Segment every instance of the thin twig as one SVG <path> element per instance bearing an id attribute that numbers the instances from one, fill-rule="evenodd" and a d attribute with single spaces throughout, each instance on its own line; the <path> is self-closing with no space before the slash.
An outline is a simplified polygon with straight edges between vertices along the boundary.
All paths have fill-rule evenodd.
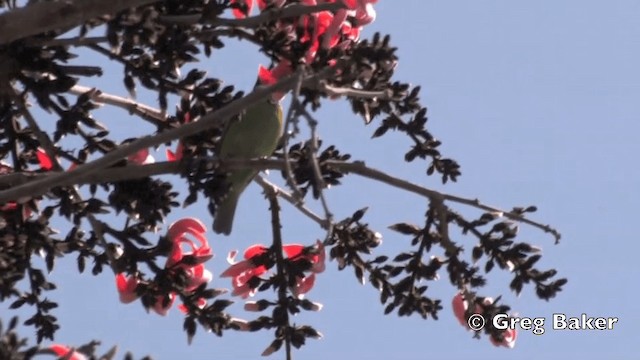
<path id="1" fill-rule="evenodd" d="M 296 108 L 299 101 L 300 86 L 302 79 L 302 73 L 300 69 L 296 74 L 296 85 L 292 92 L 292 100 L 288 110 L 283 128 L 282 143 L 283 141 L 283 150 L 286 180 L 287 184 L 293 192 L 292 196 L 302 202 L 303 197 L 295 180 L 291 166 L 288 152 L 289 144 L 289 139 L 291 135 L 295 136 L 298 132 L 294 131 L 290 134 L 289 130 L 292 125 L 296 130 L 297 128 Z"/>
<path id="2" fill-rule="evenodd" d="M 253 180 L 262 187 L 266 192 L 269 188 L 273 189 L 274 187 L 277 191 L 278 196 L 284 199 L 288 202 L 294 206 L 301 212 L 319 225 L 325 230 L 328 226 L 327 221 L 318 215 L 298 201 L 295 197 L 287 192 L 283 189 L 265 179 L 263 176 L 258 176 Z"/>
<path id="3" fill-rule="evenodd" d="M 367 167 L 363 162 L 352 162 L 348 163 L 330 160 L 325 163 L 343 171 L 355 173 L 361 176 L 377 180 L 392 186 L 406 190 L 431 199 L 436 199 L 441 198 L 445 201 L 449 201 L 466 205 L 490 212 L 501 212 L 506 217 L 512 220 L 528 224 L 553 235 L 557 244 L 562 236 L 558 231 L 548 225 L 544 225 L 526 218 L 522 215 L 517 213 L 505 211 L 482 203 L 477 199 L 470 199 L 444 193 L 433 190 L 417 185 L 405 180 L 397 178 L 375 169 Z"/>
<path id="4" fill-rule="evenodd" d="M 321 81 L 319 85 L 319 90 L 325 92 L 331 96 L 344 96 L 353 98 L 368 99 L 389 100 L 393 99 L 391 90 L 374 91 L 370 91 L 362 90 L 351 88 L 335 87 L 330 85 L 325 81 Z"/>
<path id="5" fill-rule="evenodd" d="M 325 215 L 326 220 L 329 225 L 327 229 L 326 239 L 329 239 L 333 232 L 333 215 L 329 207 L 323 190 L 327 187 L 326 183 L 323 179 L 317 156 L 319 149 L 319 144 L 317 132 L 317 126 L 318 122 L 303 108 L 300 110 L 302 115 L 306 118 L 311 131 L 311 138 L 310 151 L 311 153 L 309 157 L 315 180 L 318 193 Z"/>
<path id="6" fill-rule="evenodd" d="M 450 239 L 449 234 L 448 209 L 444 203 L 444 197 L 434 197 L 430 198 L 432 205 L 438 216 L 440 240 L 440 243 L 444 248 L 447 253 L 453 256 L 459 252 L 458 249 L 455 245 Z"/>
<path id="7" fill-rule="evenodd" d="M 96 88 L 91 88 L 79 85 L 75 85 L 68 91 L 71 93 L 77 95 L 81 95 L 89 92 L 89 95 L 91 99 L 100 104 L 109 104 L 126 110 L 131 114 L 137 115 L 144 119 L 156 124 L 160 122 L 165 122 L 167 118 L 167 113 L 160 110 L 133 100 L 118 96 L 106 93 Z"/>

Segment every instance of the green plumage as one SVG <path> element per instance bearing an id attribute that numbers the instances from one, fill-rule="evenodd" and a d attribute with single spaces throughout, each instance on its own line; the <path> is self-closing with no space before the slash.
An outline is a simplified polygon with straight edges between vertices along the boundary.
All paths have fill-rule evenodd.
<path id="1" fill-rule="evenodd" d="M 282 108 L 280 104 L 266 100 L 247 109 L 245 113 L 238 121 L 231 123 L 227 129 L 223 138 L 219 153 L 220 159 L 231 158 L 242 158 L 249 159 L 270 156 L 276 149 L 282 129 Z M 231 187 L 225 198 L 217 207 L 213 228 L 216 233 L 230 234 L 232 228 L 235 211 L 240 195 L 256 175 L 258 171 L 252 169 L 234 170 L 227 177 Z"/>

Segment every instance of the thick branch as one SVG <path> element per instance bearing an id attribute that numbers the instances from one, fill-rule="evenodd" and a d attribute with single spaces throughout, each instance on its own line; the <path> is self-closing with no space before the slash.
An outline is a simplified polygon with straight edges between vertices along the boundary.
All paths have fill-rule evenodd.
<path id="1" fill-rule="evenodd" d="M 296 81 L 296 76 L 290 76 L 273 85 L 258 89 L 246 96 L 226 106 L 203 117 L 199 120 L 152 136 L 146 136 L 130 143 L 123 145 L 102 157 L 78 167 L 72 172 L 53 173 L 41 179 L 6 190 L 0 191 L 0 203 L 23 198 L 43 195 L 51 189 L 66 183 L 73 182 L 73 179 L 82 177 L 105 168 L 141 150 L 160 145 L 164 143 L 195 134 L 224 123 L 229 118 L 239 113 L 244 109 L 265 99 L 272 93 L 276 91 L 289 91 Z M 321 75 L 317 74 L 309 78 L 309 81 Z"/>
<path id="2" fill-rule="evenodd" d="M 158 0 L 67 0 L 63 1 L 56 1 L 36 2 L 24 7 L 6 12 L 0 15 L 0 45 L 5 44 L 30 36 L 53 30 L 72 28 L 80 25 L 88 20 L 102 15 L 115 13 L 130 8 L 157 2 Z"/>
<path id="3" fill-rule="evenodd" d="M 228 19 L 224 18 L 202 19 L 201 14 L 193 15 L 167 16 L 161 17 L 161 21 L 174 24 L 185 25 L 191 25 L 196 24 L 202 21 L 207 24 L 218 26 L 243 27 L 256 27 L 264 23 L 270 22 L 281 19 L 306 15 L 323 11 L 336 11 L 347 7 L 340 1 L 332 3 L 325 3 L 313 6 L 298 4 L 291 5 L 283 8 L 273 8 L 263 12 L 256 16 L 248 17 L 241 19 Z"/>
<path id="4" fill-rule="evenodd" d="M 384 172 L 366 166 L 364 162 L 348 162 L 329 160 L 323 163 L 338 170 L 359 175 L 374 180 L 420 195 L 436 202 L 449 201 L 466 205 L 486 211 L 502 213 L 506 218 L 533 226 L 553 235 L 557 243 L 562 235 L 554 228 L 528 219 L 521 214 L 506 211 L 482 203 L 477 199 L 471 199 L 438 192 L 390 175 Z M 63 181 L 56 184 L 56 186 L 67 186 L 75 184 L 87 184 L 126 180 L 148 176 L 181 172 L 182 162 L 165 162 L 142 166 L 134 165 L 119 168 L 105 169 L 99 173 L 89 174 L 79 177 L 66 177 Z M 286 161 L 277 159 L 225 159 L 221 164 L 228 169 L 242 169 L 251 168 L 257 170 L 265 170 L 270 169 L 284 171 Z M 46 174 L 24 173 L 26 174 L 11 174 L 0 176 L 0 186 L 7 184 L 14 184 L 36 178 L 32 182 L 47 180 L 52 175 Z M 0 192 L 0 202 L 5 198 L 1 197 L 10 190 Z M 213 159 L 211 161 L 217 164 L 219 160 Z M 23 185 L 15 188 L 22 188 L 27 185 Z"/>

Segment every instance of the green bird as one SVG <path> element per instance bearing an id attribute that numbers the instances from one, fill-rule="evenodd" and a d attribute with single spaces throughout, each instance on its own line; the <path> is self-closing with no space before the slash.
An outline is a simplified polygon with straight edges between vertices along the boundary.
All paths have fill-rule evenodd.
<path id="1" fill-rule="evenodd" d="M 270 156 L 276 149 L 282 130 L 283 111 L 279 101 L 271 98 L 247 108 L 239 120 L 229 124 L 222 139 L 219 154 L 220 159 L 231 158 L 256 158 Z M 234 170 L 228 174 L 227 181 L 232 185 L 226 196 L 217 207 L 213 227 L 215 232 L 227 235 L 231 233 L 235 213 L 238 201 L 242 193 L 259 171 L 251 169 L 242 169 Z"/>

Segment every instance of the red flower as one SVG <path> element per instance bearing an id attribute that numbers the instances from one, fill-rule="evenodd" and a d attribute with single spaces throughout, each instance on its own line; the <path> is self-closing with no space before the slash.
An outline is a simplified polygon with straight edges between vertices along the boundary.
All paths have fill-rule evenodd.
<path id="1" fill-rule="evenodd" d="M 466 315 L 466 311 L 468 307 L 468 304 L 464 297 L 463 293 L 459 292 L 452 298 L 452 308 L 455 316 L 458 320 L 461 325 L 469 329 Z M 481 313 L 482 311 L 480 307 L 477 304 L 474 313 Z"/>
<path id="2" fill-rule="evenodd" d="M 452 308 L 455 316 L 458 320 L 462 326 L 466 327 L 469 331 L 468 320 L 466 314 L 468 308 L 468 304 L 464 297 L 463 293 L 458 292 L 452 300 Z M 474 314 L 482 314 L 483 311 L 480 305 L 476 304 L 474 310 Z M 484 298 L 484 305 L 491 305 L 493 302 L 493 298 Z"/>
<path id="3" fill-rule="evenodd" d="M 188 277 L 188 282 L 185 290 L 189 292 L 193 291 L 200 286 L 211 281 L 213 276 L 211 272 L 205 268 L 204 262 L 212 257 L 212 251 L 204 234 L 207 230 L 205 225 L 199 220 L 195 218 L 185 218 L 171 224 L 166 235 L 173 244 L 172 249 L 165 266 L 167 268 L 177 267 L 183 269 L 186 273 Z M 181 263 L 185 256 L 193 256 L 195 259 L 195 265 Z M 206 299 L 198 299 L 198 305 L 204 307 L 206 304 Z M 198 245 L 186 236 L 188 235 L 193 236 L 199 244 Z M 191 249 L 185 252 L 182 247 L 185 243 Z M 186 312 L 185 306 L 180 306 L 181 311 Z"/>
<path id="4" fill-rule="evenodd" d="M 256 289 L 252 289 L 249 283 L 252 278 L 259 276 L 267 272 L 266 266 L 255 264 L 255 258 L 263 254 L 269 250 L 263 245 L 257 244 L 251 246 L 245 250 L 243 261 L 235 262 L 237 251 L 230 252 L 227 260 L 232 265 L 219 276 L 222 277 L 232 277 L 232 285 L 234 289 L 231 295 L 240 296 L 246 298 L 255 294 Z M 293 261 L 304 259 L 311 264 L 310 270 L 312 274 L 298 278 L 295 286 L 292 290 L 293 294 L 300 297 L 311 290 L 315 282 L 315 274 L 325 271 L 325 262 L 326 254 L 322 242 L 317 241 L 315 249 L 309 252 L 305 246 L 297 244 L 284 245 L 283 250 L 289 259 Z"/>
<path id="5" fill-rule="evenodd" d="M 313 253 L 305 253 L 306 247 L 298 244 L 286 245 L 282 247 L 290 260 L 304 259 L 311 263 L 311 268 L 309 269 L 312 273 L 310 275 L 302 277 L 298 277 L 296 285 L 292 290 L 295 296 L 300 297 L 310 291 L 315 283 L 315 274 L 323 272 L 325 269 L 325 260 L 326 256 L 324 246 L 322 242 L 318 240 L 316 243 L 316 247 Z"/>
<path id="6" fill-rule="evenodd" d="M 237 251 L 231 251 L 226 259 L 232 265 L 219 276 L 222 277 L 232 277 L 232 285 L 234 289 L 232 295 L 246 298 L 255 294 L 256 290 L 251 288 L 249 282 L 253 277 L 262 275 L 267 271 L 266 266 L 256 266 L 252 259 L 267 252 L 267 248 L 262 245 L 257 244 L 246 249 L 244 253 L 244 260 L 235 263 L 235 256 L 237 255 Z"/>
<path id="7" fill-rule="evenodd" d="M 502 341 L 498 341 L 492 336 L 489 337 L 490 341 L 494 346 L 499 347 L 501 346 L 509 348 L 514 348 L 516 339 L 517 337 L 517 333 L 516 329 L 507 328 L 502 334 L 503 338 L 503 340 Z"/>
<path id="8" fill-rule="evenodd" d="M 52 351 L 59 357 L 64 358 L 70 360 L 86 360 L 86 356 L 78 352 L 74 351 L 73 351 L 68 347 L 63 345 L 57 344 L 53 344 L 48 348 Z M 71 353 L 71 355 L 67 358 L 65 357 Z"/>
<path id="9" fill-rule="evenodd" d="M 453 297 L 452 304 L 452 308 L 455 316 L 463 327 L 464 326 L 467 330 L 470 330 L 467 320 L 466 313 L 468 306 L 468 304 L 461 292 L 459 292 Z M 517 335 L 517 331 L 514 329 L 507 329 L 502 334 L 504 340 L 499 341 L 492 336 L 488 338 L 494 346 L 502 346 L 512 348 L 514 347 Z M 482 314 L 483 311 L 480 305 L 476 304 L 474 311 L 475 314 Z M 493 304 L 493 298 L 485 298 L 483 302 L 485 305 L 489 305 Z"/>
<path id="10" fill-rule="evenodd" d="M 203 284 L 210 282 L 213 276 L 211 272 L 205 268 L 204 262 L 212 257 L 212 252 L 205 235 L 206 227 L 201 221 L 195 218 L 184 218 L 170 225 L 166 236 L 173 244 L 165 265 L 166 269 L 182 269 L 187 275 L 188 281 L 185 287 L 185 292 L 191 292 Z M 130 303 L 137 299 L 136 289 L 140 281 L 134 276 L 126 276 L 122 273 L 116 275 L 116 283 L 121 303 Z M 172 306 L 176 297 L 176 293 L 171 293 L 166 296 L 158 296 L 152 309 L 157 313 L 164 316 Z M 206 299 L 198 299 L 198 306 L 202 307 L 206 305 Z M 193 257 L 186 263 L 182 262 L 186 256 Z M 186 307 L 180 305 L 179 310 L 186 312 Z M 189 249 L 182 249 L 185 244 Z"/>
<path id="11" fill-rule="evenodd" d="M 40 169 L 45 171 L 49 171 L 53 169 L 54 165 L 53 161 L 52 160 L 47 154 L 45 150 L 41 148 L 38 148 L 36 152 L 36 156 L 40 165 Z M 71 163 L 71 164 L 67 170 L 67 171 L 71 171 L 75 169 L 78 165 L 75 163 Z"/>
<path id="12" fill-rule="evenodd" d="M 168 302 L 166 297 L 162 296 L 160 296 L 156 297 L 156 301 L 154 307 L 151 309 L 154 311 L 158 314 L 162 316 L 166 316 L 169 310 L 175 301 L 175 295 L 174 293 L 170 293 L 169 295 L 168 293 Z M 166 304 L 165 303 L 166 300 Z"/>
<path id="13" fill-rule="evenodd" d="M 136 300 L 138 296 L 135 291 L 139 282 L 139 280 L 134 276 L 126 276 L 122 273 L 116 274 L 116 284 L 119 295 L 120 302 L 127 304 Z"/>
<path id="14" fill-rule="evenodd" d="M 167 233 L 167 237 L 172 243 L 172 248 L 165 267 L 170 268 L 182 260 L 184 256 L 189 255 L 207 260 L 211 257 L 212 251 L 208 244 L 206 236 L 205 237 L 206 227 L 199 219 L 193 218 L 184 218 L 170 225 Z M 185 252 L 181 247 L 185 244 L 191 248 L 190 251 Z M 197 245 L 186 235 L 189 235 L 196 239 L 199 244 Z"/>
<path id="15" fill-rule="evenodd" d="M 261 84 L 266 85 L 271 85 L 277 83 L 280 79 L 289 75 L 293 72 L 291 65 L 287 60 L 283 60 L 270 70 L 266 68 L 261 65 L 259 67 L 258 77 Z M 271 99 L 274 101 L 279 101 L 286 95 L 282 91 L 271 93 Z"/>
<path id="16" fill-rule="evenodd" d="M 289 22 L 280 24 L 280 29 L 288 33 L 289 37 L 304 43 L 310 43 L 309 48 L 302 60 L 308 64 L 313 62 L 319 48 L 328 49 L 338 46 L 345 48 L 350 46 L 352 42 L 357 41 L 362 27 L 374 21 L 376 15 L 373 5 L 378 0 L 342 0 L 348 9 L 341 9 L 333 13 L 328 10 L 302 16 L 297 21 L 297 26 L 292 26 Z M 287 59 L 281 59 L 270 71 L 261 66 L 259 70 L 259 78 L 261 83 L 267 85 L 273 84 L 283 77 L 293 72 L 292 64 Z M 319 3 L 330 2 L 335 2 L 335 0 L 318 1 L 314 0 L 303 0 L 299 3 L 309 6 L 314 6 Z M 242 3 L 247 5 L 249 14 L 253 5 L 252 0 L 235 0 L 231 3 Z M 284 96 L 284 92 L 273 93 L 273 99 L 279 102 Z M 234 8 L 234 15 L 239 18 L 245 17 L 244 13 Z M 265 9 L 266 1 L 258 1 L 259 9 Z M 276 6 L 283 6 L 284 0 L 276 1 Z M 329 64 L 335 64 L 335 59 L 330 59 Z M 304 29 L 299 37 L 298 28 Z"/>
<path id="17" fill-rule="evenodd" d="M 181 141 L 179 141 L 175 153 L 169 149 L 166 150 L 166 154 L 168 162 L 169 161 L 179 161 L 182 157 L 183 150 L 183 146 Z"/>

